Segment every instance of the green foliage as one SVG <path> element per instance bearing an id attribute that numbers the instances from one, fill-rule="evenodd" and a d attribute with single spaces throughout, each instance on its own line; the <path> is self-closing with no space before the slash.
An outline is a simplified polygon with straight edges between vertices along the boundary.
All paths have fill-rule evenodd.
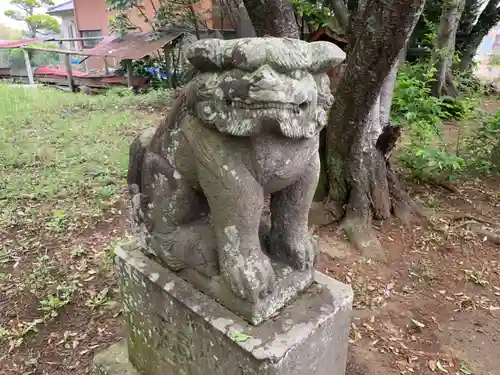
<path id="1" fill-rule="evenodd" d="M 407 168 L 413 178 L 420 182 L 436 179 L 455 179 L 464 165 L 464 159 L 449 150 L 456 150 L 455 145 L 448 144 L 444 137 L 442 119 L 465 119 L 473 114 L 473 105 L 470 99 L 456 99 L 447 97 L 437 98 L 432 96 L 430 87 L 436 70 L 429 67 L 428 63 L 407 64 L 399 73 L 395 88 L 392 110 L 393 119 L 405 127 L 409 136 L 409 142 L 399 154 L 399 160 L 403 166 Z"/>
<path id="2" fill-rule="evenodd" d="M 500 165 L 500 110 L 493 117 L 486 119 L 478 129 L 473 134 L 466 138 L 464 142 L 465 146 L 464 156 L 467 160 L 467 165 L 470 172 L 481 174 L 489 174 L 495 171 L 497 171 Z"/>
<path id="3" fill-rule="evenodd" d="M 160 0 L 156 6 L 155 13 L 151 18 L 148 14 L 142 0 L 106 0 L 109 11 L 115 12 L 115 15 L 110 17 L 109 23 L 110 31 L 117 33 L 119 35 L 124 35 L 129 29 L 138 27 L 130 20 L 130 16 L 133 12 L 146 23 L 150 24 L 153 31 L 157 36 L 172 26 L 177 27 L 188 28 L 191 32 L 195 33 L 200 24 L 207 18 L 206 15 L 207 10 L 198 6 L 201 0 L 178 0 L 172 1 Z"/>
<path id="4" fill-rule="evenodd" d="M 0 25 L 0 39 L 11 40 L 22 39 L 23 35 L 22 30 L 13 29 L 3 25 Z M 13 49 L 2 49 L 0 52 L 0 68 L 5 68 L 10 66 L 9 59 L 10 54 Z"/>
<path id="5" fill-rule="evenodd" d="M 96 294 L 92 294 L 86 302 L 85 305 L 91 309 L 91 310 L 95 310 L 106 303 L 109 299 L 109 290 L 106 286 L 105 288 L 100 291 L 100 292 Z"/>
<path id="6" fill-rule="evenodd" d="M 488 64 L 488 65 L 498 67 L 500 66 L 500 55 L 494 54 L 492 54 L 489 59 Z"/>
<path id="7" fill-rule="evenodd" d="M 73 283 L 66 285 L 61 285 L 57 287 L 55 293 L 49 295 L 44 299 L 39 302 L 40 306 L 39 309 L 44 312 L 44 323 L 51 320 L 58 316 L 59 312 L 57 311 L 59 310 L 71 302 L 74 295 L 78 289 L 77 284 Z"/>
<path id="8" fill-rule="evenodd" d="M 425 182 L 430 180 L 442 178 L 452 180 L 457 178 L 459 172 L 463 167 L 465 162 L 464 159 L 446 151 L 443 147 L 432 147 L 425 143 L 414 142 L 401 154 L 399 161 L 411 171 L 411 176 L 418 182 Z"/>
<path id="9" fill-rule="evenodd" d="M 36 14 L 29 16 L 25 17 L 25 21 L 37 30 L 44 30 L 51 31 L 56 33 L 60 33 L 60 26 L 58 22 L 54 17 L 44 14 Z"/>
<path id="10" fill-rule="evenodd" d="M 36 37 L 37 31 L 43 30 L 55 32 L 59 32 L 60 29 L 58 21 L 54 17 L 44 14 L 38 14 L 36 11 L 41 8 L 55 5 L 55 2 L 51 0 L 10 0 L 9 4 L 16 9 L 8 9 L 3 12 L 8 17 L 20 21 L 24 21 L 27 25 L 32 37 Z"/>
<path id="11" fill-rule="evenodd" d="M 42 51 L 32 51 L 31 56 L 31 61 L 32 67 L 47 66 L 59 64 L 61 61 L 61 57 L 59 54 L 50 52 Z M 25 60 L 23 50 L 16 48 L 9 50 L 9 62 L 11 67 L 21 69 L 25 67 Z M 33 43 L 28 45 L 34 47 L 52 48 L 59 49 L 58 45 L 55 43 L 49 43 L 46 42 L 42 43 Z"/>
<path id="12" fill-rule="evenodd" d="M 331 9 L 326 6 L 320 1 L 296 0 L 292 0 L 291 2 L 294 8 L 296 15 L 302 19 L 305 23 L 312 26 L 316 30 L 321 27 L 329 27 L 333 29 L 339 29 L 338 25 L 336 22 L 334 14 Z"/>
<path id="13" fill-rule="evenodd" d="M 38 294 L 42 291 L 45 291 L 47 287 L 51 285 L 55 282 L 53 274 L 55 270 L 53 263 L 48 255 L 43 255 L 38 257 L 34 264 L 32 271 L 26 279 L 24 285 L 25 288 L 34 294 Z"/>

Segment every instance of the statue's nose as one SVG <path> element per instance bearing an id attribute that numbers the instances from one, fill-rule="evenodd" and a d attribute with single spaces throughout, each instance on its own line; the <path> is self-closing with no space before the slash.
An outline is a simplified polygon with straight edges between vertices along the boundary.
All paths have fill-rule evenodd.
<path id="1" fill-rule="evenodd" d="M 277 90 L 283 84 L 278 74 L 267 65 L 263 65 L 259 70 L 255 72 L 252 79 L 251 88 L 255 89 L 264 90 Z"/>

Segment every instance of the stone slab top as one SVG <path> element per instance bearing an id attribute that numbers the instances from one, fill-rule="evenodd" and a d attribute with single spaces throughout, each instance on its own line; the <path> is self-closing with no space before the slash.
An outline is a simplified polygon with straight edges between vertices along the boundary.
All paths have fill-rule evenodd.
<path id="1" fill-rule="evenodd" d="M 278 312 L 274 317 L 256 326 L 252 325 L 195 288 L 171 271 L 146 256 L 133 245 L 118 246 L 115 250 L 116 261 L 122 263 L 130 272 L 134 270 L 138 272 L 158 288 L 183 305 L 235 343 L 245 351 L 251 353 L 256 359 L 274 362 L 278 361 L 297 345 L 315 332 L 318 327 L 341 309 L 350 309 L 353 301 L 353 293 L 350 287 L 319 272 L 315 272 L 315 282 L 298 298 Z"/>

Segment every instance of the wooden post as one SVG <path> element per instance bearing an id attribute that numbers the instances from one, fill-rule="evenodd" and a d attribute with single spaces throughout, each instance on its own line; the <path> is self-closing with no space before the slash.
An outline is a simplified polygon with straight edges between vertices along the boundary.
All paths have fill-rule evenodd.
<path id="1" fill-rule="evenodd" d="M 71 92 L 74 92 L 74 84 L 72 72 L 71 61 L 71 55 L 67 54 L 65 54 L 64 57 L 64 61 L 67 75 L 68 83 L 69 87 Z"/>
<path id="2" fill-rule="evenodd" d="M 132 86 L 132 79 L 133 69 L 132 60 L 126 60 L 127 72 L 127 84 L 130 89 Z"/>
<path id="3" fill-rule="evenodd" d="M 109 75 L 109 64 L 106 57 L 102 58 L 104 59 L 105 69 L 105 74 L 108 75 Z"/>
<path id="4" fill-rule="evenodd" d="M 30 85 L 34 85 L 35 83 L 32 68 L 30 61 L 30 58 L 28 50 L 24 49 L 23 49 L 25 61 L 26 70 L 28 75 L 29 83 Z"/>

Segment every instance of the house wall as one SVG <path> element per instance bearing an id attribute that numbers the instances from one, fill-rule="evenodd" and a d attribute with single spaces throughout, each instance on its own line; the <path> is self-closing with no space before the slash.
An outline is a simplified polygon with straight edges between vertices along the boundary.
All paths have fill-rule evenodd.
<path id="1" fill-rule="evenodd" d="M 107 11 L 108 5 L 104 0 L 73 0 L 76 24 L 77 24 L 77 37 L 82 37 L 81 32 L 86 31 L 99 30 L 103 36 L 110 35 L 109 26 L 109 18 L 113 13 Z M 135 11 L 131 11 L 129 17 L 133 24 L 141 28 L 143 32 L 151 31 L 151 27 L 149 23 L 145 22 L 143 17 Z M 87 69 L 91 69 L 104 70 L 104 62 L 102 58 L 95 57 L 91 57 L 86 60 Z M 152 18 L 154 14 L 154 10 L 153 6 L 158 4 L 160 0 L 153 0 L 153 2 L 148 1 L 144 2 L 145 12 L 148 17 Z M 206 11 L 212 8 L 212 0 L 204 0 L 196 5 L 197 10 L 201 13 Z M 112 66 L 117 66 L 119 62 L 113 59 L 107 62 Z M 205 21 L 210 29 L 212 26 L 212 22 L 211 17 Z M 80 44 L 83 51 L 88 50 Z M 206 13 L 210 16 L 210 11 Z"/>
<path id="2" fill-rule="evenodd" d="M 62 20 L 61 27 L 61 36 L 64 38 L 74 38 L 78 37 L 77 32 L 76 21 L 75 17 L 73 13 L 69 13 L 67 14 L 63 14 L 60 16 Z M 75 42 L 65 41 L 63 43 L 66 48 L 72 50 L 77 50 L 79 44 Z"/>
<path id="3" fill-rule="evenodd" d="M 489 31 L 489 32 L 483 39 L 481 43 L 478 48 L 476 58 L 477 60 L 481 61 L 489 58 L 489 55 L 493 53 L 496 54 L 500 53 L 500 25 L 497 25 Z"/>

